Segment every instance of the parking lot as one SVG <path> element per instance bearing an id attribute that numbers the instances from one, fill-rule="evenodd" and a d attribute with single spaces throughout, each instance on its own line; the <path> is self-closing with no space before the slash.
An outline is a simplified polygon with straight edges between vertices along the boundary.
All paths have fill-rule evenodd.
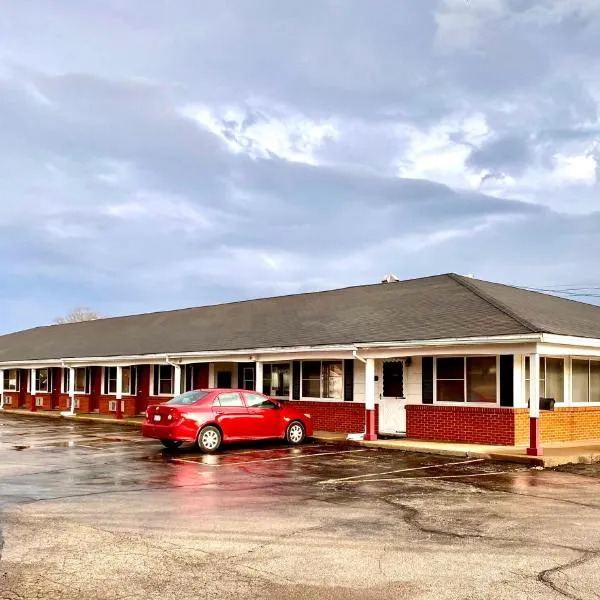
<path id="1" fill-rule="evenodd" d="M 187 447 L 175 452 L 164 451 L 158 442 L 142 439 L 135 430 L 0 414 L 0 598 L 4 600 L 28 599 L 116 599 L 278 598 L 304 599 L 479 598 L 599 598 L 600 576 L 600 467 L 589 467 L 550 472 L 468 458 L 452 458 L 316 443 L 292 449 L 280 443 L 230 447 L 215 456 L 201 455 Z"/>

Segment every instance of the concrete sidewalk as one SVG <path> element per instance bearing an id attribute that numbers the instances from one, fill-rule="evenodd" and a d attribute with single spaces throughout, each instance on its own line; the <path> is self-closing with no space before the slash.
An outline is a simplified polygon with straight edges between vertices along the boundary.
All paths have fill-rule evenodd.
<path id="1" fill-rule="evenodd" d="M 600 440 L 593 440 L 589 442 L 577 442 L 549 443 L 543 444 L 543 456 L 534 457 L 526 455 L 526 446 L 502 446 L 444 442 L 427 441 L 404 438 L 382 439 L 374 441 L 350 441 L 346 439 L 346 433 L 316 432 L 314 438 L 334 443 L 353 444 L 366 447 L 392 449 L 402 451 L 461 457 L 472 457 L 526 464 L 533 466 L 548 467 L 553 467 L 565 464 L 571 464 L 584 463 L 588 464 L 600 462 Z"/>
<path id="2" fill-rule="evenodd" d="M 590 463 L 600 462 L 600 440 L 584 442 L 547 443 L 543 445 L 544 456 L 531 457 L 526 454 L 526 447 L 503 446 L 427 441 L 404 438 L 382 439 L 371 441 L 348 440 L 345 433 L 315 431 L 313 438 L 325 442 L 411 452 L 460 457 L 473 457 L 545 467 L 553 467 L 565 464 Z M 88 414 L 64 416 L 58 411 L 32 411 L 24 409 L 10 409 L 4 408 L 0 413 L 30 417 L 61 419 L 71 421 L 108 424 L 117 426 L 139 428 L 144 417 L 129 417 L 121 419 L 104 415 Z"/>

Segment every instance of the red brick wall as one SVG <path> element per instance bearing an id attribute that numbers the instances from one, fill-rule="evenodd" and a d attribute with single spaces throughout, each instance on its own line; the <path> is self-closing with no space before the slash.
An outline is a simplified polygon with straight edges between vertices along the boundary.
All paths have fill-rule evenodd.
<path id="1" fill-rule="evenodd" d="M 136 408 L 136 398 L 133 396 L 124 396 L 121 401 L 124 403 L 123 416 L 128 417 L 137 415 Z M 99 410 L 100 414 L 109 415 L 114 415 L 116 411 L 109 411 L 109 402 L 116 401 L 116 397 L 112 395 L 101 395 L 99 398 Z"/>
<path id="2" fill-rule="evenodd" d="M 561 407 L 551 411 L 540 411 L 540 426 L 542 442 L 558 442 L 600 439 L 600 407 Z M 516 421 L 516 431 L 517 445 L 526 445 L 529 441 L 529 416 L 528 409 L 517 409 L 515 417 Z"/>
<path id="3" fill-rule="evenodd" d="M 446 406 L 436 405 L 407 405 L 406 409 L 407 421 L 407 438 L 441 441 L 476 443 L 495 445 L 515 445 L 515 409 L 494 407 Z"/>
<path id="4" fill-rule="evenodd" d="M 334 402 L 300 401 L 285 401 L 285 406 L 291 406 L 312 415 L 314 431 L 324 431 L 354 433 L 360 433 L 365 431 L 365 404 L 352 402 Z M 376 405 L 376 423 L 378 422 L 377 407 Z"/>

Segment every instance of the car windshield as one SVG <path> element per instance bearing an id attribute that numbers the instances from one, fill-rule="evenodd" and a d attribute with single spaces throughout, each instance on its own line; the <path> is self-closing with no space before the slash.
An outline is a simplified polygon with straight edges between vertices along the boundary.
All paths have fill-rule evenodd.
<path id="1" fill-rule="evenodd" d="M 190 405 L 195 403 L 203 398 L 207 396 L 207 392 L 203 391 L 190 391 L 177 396 L 165 403 L 168 405 Z"/>

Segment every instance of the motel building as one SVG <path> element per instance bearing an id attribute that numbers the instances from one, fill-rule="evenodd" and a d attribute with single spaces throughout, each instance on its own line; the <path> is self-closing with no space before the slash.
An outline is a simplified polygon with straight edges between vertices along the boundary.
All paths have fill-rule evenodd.
<path id="1" fill-rule="evenodd" d="M 378 284 L 69 324 L 45 326 L 0 336 L 0 385 L 2 409 L 110 414 L 118 418 L 144 414 L 146 407 L 186 390 L 211 387 L 257 390 L 312 414 L 315 430 L 364 434 L 369 441 L 382 436 L 405 436 L 412 439 L 528 447 L 528 454 L 540 455 L 546 442 L 600 440 L 600 307 L 453 274 L 401 281 L 392 278 Z"/>

